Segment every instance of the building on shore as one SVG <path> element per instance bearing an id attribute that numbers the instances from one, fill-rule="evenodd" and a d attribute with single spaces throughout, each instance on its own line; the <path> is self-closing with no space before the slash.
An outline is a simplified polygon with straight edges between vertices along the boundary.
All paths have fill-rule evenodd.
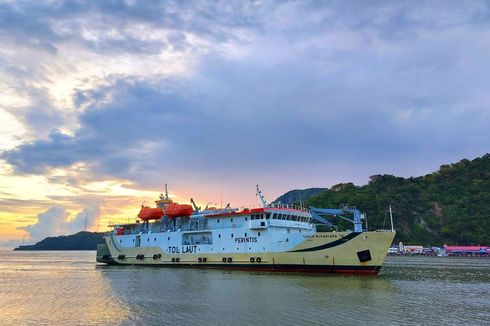
<path id="1" fill-rule="evenodd" d="M 490 247 L 486 246 L 452 246 L 444 245 L 444 249 L 447 255 L 451 256 L 454 255 L 490 255 Z"/>

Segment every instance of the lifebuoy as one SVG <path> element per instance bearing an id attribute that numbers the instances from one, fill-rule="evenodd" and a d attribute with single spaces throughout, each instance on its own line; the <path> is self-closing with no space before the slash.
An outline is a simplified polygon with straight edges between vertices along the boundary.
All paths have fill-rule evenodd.
<path id="1" fill-rule="evenodd" d="M 199 257 L 198 260 L 199 264 L 200 263 L 202 262 L 202 258 Z"/>
<path id="2" fill-rule="evenodd" d="M 222 259 L 222 262 L 226 262 L 227 260 L 226 256 L 225 258 L 224 256 Z"/>
<path id="3" fill-rule="evenodd" d="M 153 256 L 153 260 L 159 259 L 158 258 L 158 254 L 154 254 Z"/>
<path id="4" fill-rule="evenodd" d="M 207 262 L 207 258 L 205 256 L 203 259 L 203 262 Z"/>
<path id="5" fill-rule="evenodd" d="M 173 258 L 172 257 L 171 262 L 175 262 L 175 258 Z"/>
<path id="6" fill-rule="evenodd" d="M 255 261 L 254 257 L 251 257 L 250 260 L 251 263 L 254 263 Z"/>
<path id="7" fill-rule="evenodd" d="M 228 263 L 232 262 L 232 258 L 230 257 L 228 257 L 227 262 L 230 262 Z"/>
<path id="8" fill-rule="evenodd" d="M 261 258 L 259 257 L 257 257 L 256 260 L 259 264 L 261 262 Z"/>
<path id="9" fill-rule="evenodd" d="M 178 262 L 180 261 L 180 258 L 176 258 L 175 261 Z"/>
<path id="10" fill-rule="evenodd" d="M 235 228 L 237 226 L 234 224 L 232 224 L 232 228 Z"/>

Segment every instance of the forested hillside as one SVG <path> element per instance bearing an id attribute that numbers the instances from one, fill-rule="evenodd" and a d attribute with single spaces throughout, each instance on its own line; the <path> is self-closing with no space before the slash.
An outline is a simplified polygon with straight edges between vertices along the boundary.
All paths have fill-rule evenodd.
<path id="1" fill-rule="evenodd" d="M 318 207 L 337 207 L 341 204 L 353 204 L 368 215 L 369 229 L 382 228 L 385 220 L 385 227 L 389 227 L 389 218 L 385 219 L 387 207 L 391 204 L 394 213 L 395 227 L 398 232 L 397 240 L 407 243 L 415 243 L 427 245 L 444 243 L 453 244 L 490 244 L 490 153 L 470 161 L 465 159 L 457 163 L 443 166 L 436 172 L 419 177 L 403 178 L 390 175 L 375 175 L 370 177 L 370 181 L 367 185 L 359 186 L 349 183 L 336 185 L 309 199 L 307 205 Z"/>
<path id="2" fill-rule="evenodd" d="M 292 204 L 298 203 L 301 202 L 305 202 L 309 199 L 319 194 L 323 191 L 327 189 L 328 188 L 309 188 L 307 189 L 300 190 L 298 189 L 292 190 L 277 198 L 273 203 Z"/>
<path id="3" fill-rule="evenodd" d="M 13 250 L 97 250 L 97 244 L 100 244 L 104 242 L 103 235 L 104 237 L 104 233 L 100 233 L 83 231 L 72 235 L 53 237 L 49 237 L 42 240 L 33 245 L 20 246 Z"/>

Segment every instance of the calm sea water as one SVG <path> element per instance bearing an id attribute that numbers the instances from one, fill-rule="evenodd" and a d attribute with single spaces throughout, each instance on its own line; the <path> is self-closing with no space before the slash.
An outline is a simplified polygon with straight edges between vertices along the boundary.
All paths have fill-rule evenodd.
<path id="1" fill-rule="evenodd" d="M 389 257 L 379 277 L 366 277 L 323 275 L 306 275 L 210 270 L 95 266 L 95 252 L 0 252 L 0 324 L 13 325 L 201 325 L 421 325 L 490 325 L 490 258 Z"/>

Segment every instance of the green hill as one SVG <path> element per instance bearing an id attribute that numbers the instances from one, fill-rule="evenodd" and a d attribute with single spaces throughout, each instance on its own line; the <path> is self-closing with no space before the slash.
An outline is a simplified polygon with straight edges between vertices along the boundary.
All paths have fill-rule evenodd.
<path id="1" fill-rule="evenodd" d="M 464 159 L 457 163 L 441 166 L 437 172 L 418 177 L 404 178 L 391 175 L 375 175 L 371 177 L 369 183 L 363 186 L 356 186 L 352 183 L 338 184 L 324 191 L 308 200 L 307 204 L 316 207 L 337 207 L 341 204 L 349 204 L 357 206 L 361 211 L 367 213 L 370 230 L 383 227 L 387 208 L 391 203 L 394 214 L 395 227 L 398 232 L 397 240 L 407 243 L 418 243 L 426 245 L 446 243 L 451 244 L 490 244 L 490 153 L 471 161 Z M 389 228 L 389 218 L 386 218 L 385 228 Z"/>
<path id="2" fill-rule="evenodd" d="M 33 245 L 20 246 L 13 250 L 96 250 L 98 244 L 103 243 L 103 239 L 104 233 L 99 233 L 83 231 L 72 235 L 53 237 L 48 237 L 40 241 Z"/>
<path id="3" fill-rule="evenodd" d="M 309 189 L 297 190 L 299 189 L 292 190 L 277 198 L 273 203 L 292 204 L 303 202 L 303 203 L 307 201 L 309 199 L 319 194 L 323 191 L 327 189 L 328 188 L 307 188 Z"/>

